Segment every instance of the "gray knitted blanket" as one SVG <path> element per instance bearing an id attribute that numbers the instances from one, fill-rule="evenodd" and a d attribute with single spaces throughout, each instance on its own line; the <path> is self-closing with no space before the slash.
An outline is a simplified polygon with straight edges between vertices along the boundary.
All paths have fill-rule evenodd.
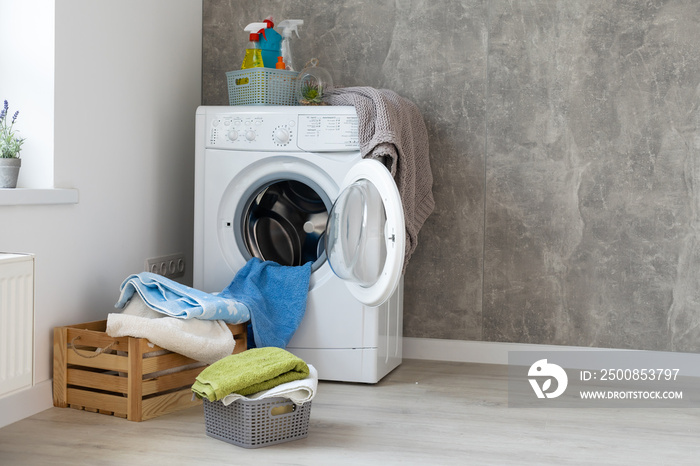
<path id="1" fill-rule="evenodd" d="M 406 248 L 404 260 L 404 272 L 410 258 L 418 243 L 418 233 L 427 218 L 432 212 L 435 206 L 432 191 L 433 179 L 429 159 L 428 134 L 421 114 L 415 104 L 390 90 L 367 87 L 336 88 L 325 100 L 332 105 L 350 105 L 355 107 L 359 121 L 359 140 L 361 153 L 364 158 L 387 158 L 390 171 L 397 185 L 402 201 L 405 219 L 406 233 Z"/>

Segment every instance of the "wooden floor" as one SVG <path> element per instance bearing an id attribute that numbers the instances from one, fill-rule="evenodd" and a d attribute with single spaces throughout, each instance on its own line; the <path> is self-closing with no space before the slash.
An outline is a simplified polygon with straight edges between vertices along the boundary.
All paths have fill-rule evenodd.
<path id="1" fill-rule="evenodd" d="M 202 410 L 198 407 L 139 423 L 118 418 L 71 409 L 54 408 L 0 429 L 0 465 L 264 465 L 268 464 L 325 465 L 415 464 L 428 465 L 547 465 L 551 464 L 594 465 L 700 465 L 700 409 L 666 409 L 508 408 L 507 403 L 507 368 L 501 366 L 409 360 L 375 386 L 322 382 L 312 406 L 309 438 L 249 451 L 206 436 Z"/>

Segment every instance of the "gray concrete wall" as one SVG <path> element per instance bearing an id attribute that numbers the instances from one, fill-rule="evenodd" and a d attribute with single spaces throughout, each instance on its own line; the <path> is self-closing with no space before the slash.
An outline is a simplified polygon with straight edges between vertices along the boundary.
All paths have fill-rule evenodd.
<path id="1" fill-rule="evenodd" d="M 406 276 L 405 335 L 415 337 L 609 347 L 698 352 L 700 348 L 700 160 L 700 96 L 700 3 L 689 0 L 526 0 L 275 1 L 203 0 L 203 104 L 224 106 L 228 101 L 224 71 L 239 69 L 247 39 L 242 27 L 272 14 L 277 19 L 305 19 L 297 61 L 317 57 L 338 85 L 389 88 L 416 102 L 429 130 L 436 209 L 423 228 Z"/>

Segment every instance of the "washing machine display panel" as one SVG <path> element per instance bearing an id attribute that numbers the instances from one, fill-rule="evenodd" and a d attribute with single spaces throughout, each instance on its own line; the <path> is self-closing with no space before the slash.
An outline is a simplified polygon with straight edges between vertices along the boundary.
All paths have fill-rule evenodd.
<path id="1" fill-rule="evenodd" d="M 345 150 L 355 150 L 359 149 L 358 132 L 359 129 L 357 116 L 351 115 L 299 115 L 298 147 L 304 151 L 315 152 Z"/>
<path id="2" fill-rule="evenodd" d="M 216 148 L 247 151 L 253 150 L 260 151 L 346 152 L 359 150 L 358 131 L 358 117 L 354 114 L 333 114 L 329 112 L 302 114 L 266 113 L 262 111 L 254 113 L 245 113 L 209 115 L 207 125 L 208 131 L 206 144 L 208 148 Z"/>

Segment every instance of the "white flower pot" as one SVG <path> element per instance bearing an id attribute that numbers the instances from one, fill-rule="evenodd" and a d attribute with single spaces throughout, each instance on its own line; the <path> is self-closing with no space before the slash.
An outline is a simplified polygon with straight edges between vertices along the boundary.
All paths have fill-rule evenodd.
<path id="1" fill-rule="evenodd" d="M 17 158 L 0 158 L 0 188 L 15 188 L 17 184 L 17 181 L 21 164 L 21 159 Z"/>

